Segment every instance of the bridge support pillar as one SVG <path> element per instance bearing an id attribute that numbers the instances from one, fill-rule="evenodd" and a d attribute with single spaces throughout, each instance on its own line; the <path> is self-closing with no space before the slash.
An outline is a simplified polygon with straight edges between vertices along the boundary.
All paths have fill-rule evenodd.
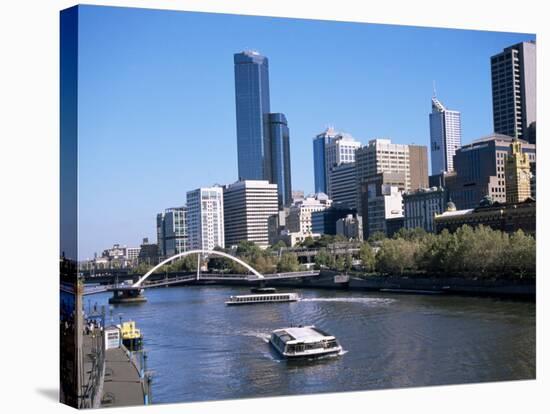
<path id="1" fill-rule="evenodd" d="M 139 287 L 125 286 L 123 287 L 117 287 L 110 290 L 113 292 L 113 296 L 109 300 L 110 304 L 139 303 L 146 302 L 147 300 L 143 293 L 143 289 Z"/>

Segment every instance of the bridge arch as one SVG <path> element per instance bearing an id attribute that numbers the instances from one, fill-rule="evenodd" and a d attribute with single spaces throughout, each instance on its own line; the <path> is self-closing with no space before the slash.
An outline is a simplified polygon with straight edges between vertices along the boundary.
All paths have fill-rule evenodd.
<path id="1" fill-rule="evenodd" d="M 136 287 L 140 287 L 145 280 L 155 271 L 164 265 L 170 262 L 179 258 L 194 254 L 198 254 L 211 255 L 218 256 L 230 259 L 246 268 L 260 279 L 264 279 L 264 276 L 257 271 L 248 264 L 240 259 L 224 252 L 212 250 L 197 249 L 180 253 L 170 257 L 161 262 L 150 270 L 144 275 L 135 283 L 131 286 Z"/>

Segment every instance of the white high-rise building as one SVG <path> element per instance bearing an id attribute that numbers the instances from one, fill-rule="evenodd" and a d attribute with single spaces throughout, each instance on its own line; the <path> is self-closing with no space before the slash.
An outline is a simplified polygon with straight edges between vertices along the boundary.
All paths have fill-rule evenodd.
<path id="1" fill-rule="evenodd" d="M 434 96 L 432 99 L 432 111 L 429 116 L 430 123 L 431 157 L 431 174 L 434 175 L 454 171 L 453 158 L 457 149 L 461 147 L 461 116 L 459 111 L 449 110 Z"/>
<path id="2" fill-rule="evenodd" d="M 338 133 L 334 139 L 326 145 L 326 157 L 325 158 L 327 175 L 330 170 L 333 167 L 341 164 L 355 162 L 355 151 L 361 147 L 361 143 L 353 138 L 350 134 L 344 133 Z"/>
<path id="3" fill-rule="evenodd" d="M 299 233 L 303 235 L 313 235 L 312 226 L 312 212 L 321 211 L 331 206 L 332 202 L 326 194 L 322 193 L 318 193 L 313 196 L 309 196 L 297 202 L 290 206 L 287 221 L 287 229 L 293 233 Z"/>
<path id="4" fill-rule="evenodd" d="M 187 192 L 187 213 L 188 241 L 189 249 L 199 249 L 212 250 L 217 246 L 224 247 L 223 191 L 222 187 L 206 187 Z"/>
<path id="5" fill-rule="evenodd" d="M 224 199 L 224 214 L 225 246 L 237 245 L 240 241 L 251 241 L 261 247 L 267 247 L 269 243 L 268 224 L 268 217 L 278 214 L 278 192 L 276 184 L 271 184 L 267 181 L 261 180 L 247 180 L 236 182 L 225 187 L 223 195 Z"/>

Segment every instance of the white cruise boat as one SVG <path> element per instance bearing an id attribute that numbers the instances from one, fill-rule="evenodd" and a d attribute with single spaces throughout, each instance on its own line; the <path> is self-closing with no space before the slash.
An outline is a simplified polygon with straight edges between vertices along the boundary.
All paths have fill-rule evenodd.
<path id="1" fill-rule="evenodd" d="M 240 305 L 249 304 L 266 303 L 287 302 L 291 302 L 300 300 L 299 294 L 294 293 L 276 293 L 272 294 L 264 294 L 246 295 L 242 295 L 230 296 L 229 300 L 225 302 L 228 305 Z"/>
<path id="2" fill-rule="evenodd" d="M 309 358 L 322 356 L 332 354 L 337 354 L 341 352 L 342 348 L 335 337 L 314 326 L 300 326 L 280 329 L 273 331 L 269 341 L 275 349 L 285 358 Z"/>

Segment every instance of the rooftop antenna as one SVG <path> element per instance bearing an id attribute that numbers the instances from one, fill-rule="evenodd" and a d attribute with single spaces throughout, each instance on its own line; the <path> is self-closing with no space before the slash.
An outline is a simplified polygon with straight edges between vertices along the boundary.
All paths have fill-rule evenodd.
<path id="1" fill-rule="evenodd" d="M 435 99 L 436 95 L 436 82 L 437 81 L 433 80 L 433 96 Z"/>

